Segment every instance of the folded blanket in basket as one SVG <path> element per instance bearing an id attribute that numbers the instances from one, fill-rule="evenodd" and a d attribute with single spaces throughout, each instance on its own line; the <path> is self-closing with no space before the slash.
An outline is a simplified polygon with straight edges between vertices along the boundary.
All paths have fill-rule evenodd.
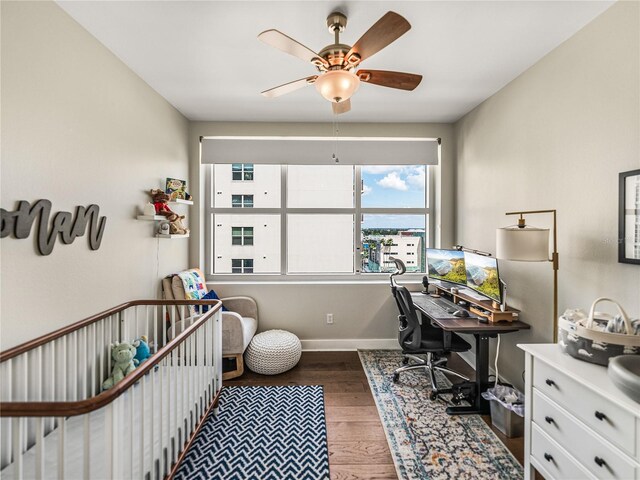
<path id="1" fill-rule="evenodd" d="M 619 314 L 612 319 L 608 322 L 606 326 L 605 331 L 611 333 L 626 333 L 634 335 L 640 335 L 640 319 L 630 319 L 632 331 L 627 333 L 625 325 L 624 320 Z"/>

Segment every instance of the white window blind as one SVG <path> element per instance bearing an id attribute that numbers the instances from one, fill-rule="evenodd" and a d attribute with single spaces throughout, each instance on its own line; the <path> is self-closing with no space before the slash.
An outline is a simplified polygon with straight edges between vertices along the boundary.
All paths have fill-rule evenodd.
<path id="1" fill-rule="evenodd" d="M 340 165 L 384 165 L 397 164 L 420 165 L 437 165 L 439 161 L 439 139 L 429 138 L 389 137 L 315 137 L 218 136 L 220 137 L 203 137 L 201 141 L 201 163 L 206 164 L 250 163 L 259 164 L 289 164 L 318 165 L 335 163 L 334 154 L 338 157 Z"/>

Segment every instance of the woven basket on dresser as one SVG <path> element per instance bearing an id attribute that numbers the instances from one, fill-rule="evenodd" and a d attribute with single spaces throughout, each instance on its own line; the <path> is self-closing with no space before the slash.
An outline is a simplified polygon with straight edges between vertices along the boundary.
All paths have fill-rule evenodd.
<path id="1" fill-rule="evenodd" d="M 301 343 L 297 336 L 289 332 L 282 330 L 270 330 L 254 336 L 245 353 L 245 362 L 247 367 L 254 372 L 265 375 L 274 375 L 282 373 L 291 369 L 297 364 L 301 356 Z"/>

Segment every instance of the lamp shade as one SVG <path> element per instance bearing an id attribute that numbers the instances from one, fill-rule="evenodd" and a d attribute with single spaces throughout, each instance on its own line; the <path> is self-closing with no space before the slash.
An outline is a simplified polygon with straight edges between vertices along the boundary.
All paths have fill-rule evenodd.
<path id="1" fill-rule="evenodd" d="M 358 76 L 351 72 L 343 70 L 332 70 L 320 75 L 315 82 L 316 89 L 324 98 L 332 102 L 340 102 L 345 101 L 351 97 L 359 87 L 360 81 Z"/>
<path id="2" fill-rule="evenodd" d="M 523 227 L 514 226 L 512 227 L 498 228 L 496 232 L 496 257 L 499 259 L 521 261 L 549 261 L 549 229 L 544 229 L 532 227 Z"/>

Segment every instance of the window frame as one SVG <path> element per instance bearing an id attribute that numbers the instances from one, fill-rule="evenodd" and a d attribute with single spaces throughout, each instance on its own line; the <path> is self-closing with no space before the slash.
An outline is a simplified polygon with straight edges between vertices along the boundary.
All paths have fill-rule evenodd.
<path id="1" fill-rule="evenodd" d="M 355 194 L 353 208 L 291 208 L 287 206 L 287 164 L 279 164 L 281 177 L 280 188 L 281 199 L 279 208 L 232 207 L 222 208 L 214 206 L 215 164 L 203 164 L 205 184 L 204 218 L 205 230 L 205 276 L 207 281 L 234 282 L 256 281 L 261 282 L 295 282 L 336 281 L 377 282 L 388 279 L 389 273 L 361 272 L 362 232 L 362 216 L 369 214 L 408 215 L 422 215 L 425 219 L 425 242 L 423 255 L 426 255 L 426 250 L 435 244 L 436 185 L 435 178 L 436 165 L 425 165 L 425 206 L 420 208 L 384 207 L 362 208 L 362 191 Z M 289 214 L 352 214 L 354 219 L 354 272 L 344 273 L 287 273 L 287 219 Z M 257 214 L 280 215 L 280 273 L 214 273 L 215 248 L 213 219 L 216 214 Z M 354 164 L 354 189 L 362 185 L 362 168 L 369 165 Z M 427 272 L 407 272 L 403 277 L 413 282 L 423 277 Z M 416 164 L 403 164 L 394 162 L 390 165 L 407 166 Z"/>

